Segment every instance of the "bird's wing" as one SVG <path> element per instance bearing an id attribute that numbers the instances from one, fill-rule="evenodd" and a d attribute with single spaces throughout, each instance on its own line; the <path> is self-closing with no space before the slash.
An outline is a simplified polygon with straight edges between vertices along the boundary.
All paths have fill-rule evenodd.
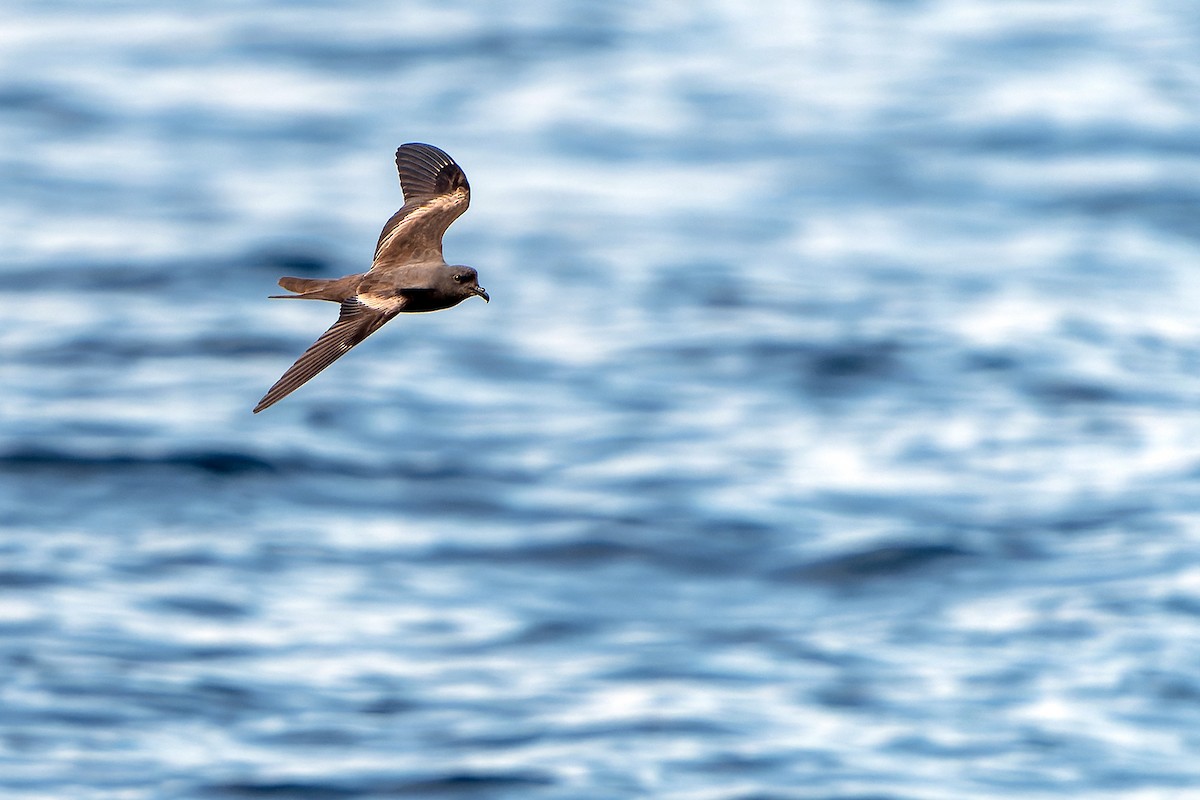
<path id="1" fill-rule="evenodd" d="M 470 197 L 469 184 L 461 168 L 443 151 L 427 144 L 409 143 L 397 148 L 396 163 L 405 200 L 404 206 L 385 223 L 377 244 L 372 269 L 407 263 L 442 260 L 442 237 L 449 225 L 468 208 Z"/>
<path id="2" fill-rule="evenodd" d="M 339 318 L 282 376 L 268 391 L 254 409 L 256 413 L 272 405 L 298 388 L 332 363 L 392 318 L 395 314 L 370 308 L 353 297 L 342 301 Z"/>

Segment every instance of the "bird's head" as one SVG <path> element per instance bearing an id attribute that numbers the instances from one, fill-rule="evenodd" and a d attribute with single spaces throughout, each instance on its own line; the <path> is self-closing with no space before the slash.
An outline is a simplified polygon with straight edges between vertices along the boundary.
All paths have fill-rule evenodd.
<path id="1" fill-rule="evenodd" d="M 485 289 L 479 285 L 477 272 L 474 268 L 463 265 L 454 265 L 449 268 L 451 272 L 450 278 L 457 290 L 464 298 L 474 295 L 482 297 L 486 302 L 490 302 L 490 297 Z"/>

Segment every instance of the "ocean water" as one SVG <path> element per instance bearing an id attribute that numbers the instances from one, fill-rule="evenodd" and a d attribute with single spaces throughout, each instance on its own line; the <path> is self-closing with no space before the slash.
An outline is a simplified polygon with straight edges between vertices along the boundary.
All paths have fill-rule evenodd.
<path id="1" fill-rule="evenodd" d="M 9 799 L 451 798 L 741 800 L 913 800 L 1200 797 L 1200 23 L 1190 2 L 914 0 L 646 2 L 217 2 L 195 5 L 12 0 L 0 14 L 0 796 Z M 366 269 L 380 226 L 401 203 L 391 153 L 405 141 L 430 141 L 455 156 L 473 184 L 472 208 L 446 234 L 447 259 L 477 267 L 493 301 L 395 321 L 276 407 L 252 416 L 254 402 L 334 318 L 332 305 L 270 302 L 279 275 L 336 276 Z"/>

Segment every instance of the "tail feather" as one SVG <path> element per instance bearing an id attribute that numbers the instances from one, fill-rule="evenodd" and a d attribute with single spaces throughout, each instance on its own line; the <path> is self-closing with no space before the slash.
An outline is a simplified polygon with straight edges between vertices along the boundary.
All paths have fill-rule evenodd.
<path id="1" fill-rule="evenodd" d="M 357 274 L 336 279 L 314 279 L 294 277 L 283 277 L 278 280 L 279 286 L 295 294 L 269 296 L 273 299 L 308 299 L 327 300 L 339 303 L 355 294 L 358 281 L 362 276 Z"/>

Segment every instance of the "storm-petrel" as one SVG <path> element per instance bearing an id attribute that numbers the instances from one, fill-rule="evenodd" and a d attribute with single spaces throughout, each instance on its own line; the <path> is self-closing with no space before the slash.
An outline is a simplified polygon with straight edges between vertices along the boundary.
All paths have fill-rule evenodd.
<path id="1" fill-rule="evenodd" d="M 278 285 L 294 294 L 274 298 L 326 300 L 341 303 L 339 319 L 279 378 L 254 409 L 255 414 L 285 397 L 398 314 L 435 311 L 452 307 L 474 295 L 490 301 L 488 293 L 479 285 L 476 270 L 468 266 L 446 264 L 442 254 L 442 238 L 449 225 L 468 208 L 470 190 L 464 172 L 445 152 L 428 144 L 408 143 L 396 149 L 396 162 L 405 203 L 387 222 L 379 238 L 372 264 L 368 272 L 332 279 L 281 278 Z"/>

